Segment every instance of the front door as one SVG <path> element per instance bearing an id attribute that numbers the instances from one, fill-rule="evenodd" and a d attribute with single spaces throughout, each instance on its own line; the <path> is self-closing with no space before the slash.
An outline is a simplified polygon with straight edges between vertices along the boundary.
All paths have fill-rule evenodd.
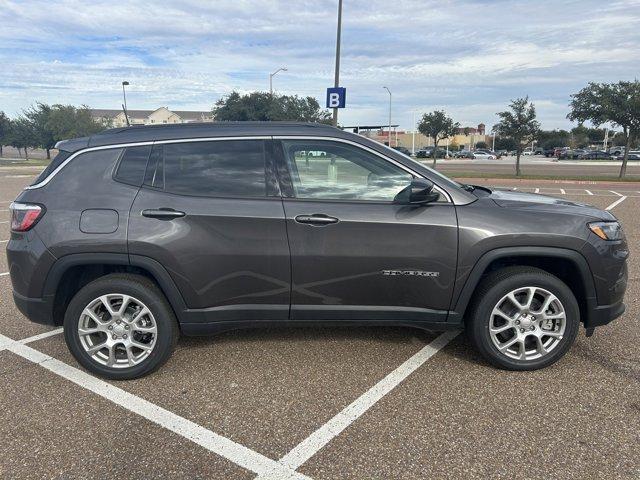
<path id="1" fill-rule="evenodd" d="M 407 170 L 370 150 L 352 143 L 335 140 L 281 140 L 280 180 L 286 196 L 283 200 L 292 259 L 292 295 L 291 318 L 297 320 L 416 321 L 445 321 L 452 293 L 457 259 L 457 222 L 454 206 L 442 195 L 440 201 L 424 206 L 409 206 L 394 204 L 394 197 L 411 182 L 413 176 Z"/>
<path id="2" fill-rule="evenodd" d="M 290 297 L 290 260 L 283 207 L 274 177 L 270 179 L 266 165 L 271 157 L 265 153 L 271 142 L 260 140 L 216 140 L 158 144 L 154 145 L 147 169 L 145 181 L 132 207 L 128 234 L 129 254 L 150 257 L 161 263 L 168 272 L 181 292 L 188 309 L 201 312 L 207 322 L 242 320 L 288 320 Z"/>

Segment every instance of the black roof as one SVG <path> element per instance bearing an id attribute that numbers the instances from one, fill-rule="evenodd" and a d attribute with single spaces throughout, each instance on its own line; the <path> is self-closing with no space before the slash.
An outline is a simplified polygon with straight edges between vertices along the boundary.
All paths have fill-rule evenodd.
<path id="1" fill-rule="evenodd" d="M 302 136 L 306 135 L 323 136 L 349 136 L 353 135 L 335 127 L 323 124 L 296 122 L 210 122 L 198 123 L 140 125 L 106 130 L 91 136 L 67 140 L 58 143 L 58 148 L 66 151 L 73 152 L 83 148 L 128 143 L 189 138 L 219 137 L 226 136 L 258 136 L 285 135 Z"/>

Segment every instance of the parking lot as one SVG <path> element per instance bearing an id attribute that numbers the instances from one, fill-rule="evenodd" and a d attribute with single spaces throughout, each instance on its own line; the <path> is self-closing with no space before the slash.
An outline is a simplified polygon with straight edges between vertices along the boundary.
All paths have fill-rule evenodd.
<path id="1" fill-rule="evenodd" d="M 0 451 L 0 478 L 258 478 L 262 479 L 303 478 L 330 479 L 399 478 L 559 478 L 640 478 L 640 265 L 637 253 L 640 239 L 640 184 L 559 184 L 496 181 L 501 185 L 587 203 L 611 210 L 622 221 L 631 249 L 626 314 L 588 339 L 582 330 L 573 349 L 554 366 L 537 372 L 510 372 L 493 369 L 477 356 L 461 333 L 432 334 L 406 328 L 290 328 L 237 331 L 210 338 L 182 338 L 173 357 L 161 370 L 144 379 L 110 383 L 87 374 L 69 354 L 60 330 L 29 323 L 14 307 L 4 247 L 9 237 L 8 204 L 33 178 L 37 169 L 2 167 L 0 173 Z"/>

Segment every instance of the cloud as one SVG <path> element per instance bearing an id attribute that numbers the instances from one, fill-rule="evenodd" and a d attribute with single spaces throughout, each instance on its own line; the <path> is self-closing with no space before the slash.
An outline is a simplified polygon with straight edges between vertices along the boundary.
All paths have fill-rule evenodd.
<path id="1" fill-rule="evenodd" d="M 290 69 L 274 78 L 275 89 L 283 93 L 315 96 L 323 103 L 325 88 L 333 84 L 336 0 L 302 0 L 133 1 L 81 1 L 4 0 L 0 12 L 0 59 L 4 70 L 0 78 L 0 108 L 13 115 L 37 100 L 52 103 L 86 104 L 104 108 L 118 108 L 121 102 L 121 80 L 129 80 L 128 102 L 131 108 L 152 108 L 162 105 L 177 109 L 210 109 L 217 99 L 233 90 L 247 91 L 268 89 L 268 74 L 284 64 Z M 569 126 L 565 117 L 569 96 L 590 81 L 614 81 L 634 78 L 640 59 L 640 0 L 604 2 L 599 0 L 561 1 L 452 0 L 444 3 L 431 0 L 400 0 L 390 5 L 387 0 L 349 0 L 344 6 L 341 84 L 348 88 L 348 106 L 339 116 L 345 124 L 387 122 L 388 97 L 383 84 L 393 91 L 393 117 L 404 127 L 411 128 L 412 112 L 443 108 L 464 124 L 492 123 L 511 98 L 528 95 L 538 104 L 538 114 L 546 129 Z"/>

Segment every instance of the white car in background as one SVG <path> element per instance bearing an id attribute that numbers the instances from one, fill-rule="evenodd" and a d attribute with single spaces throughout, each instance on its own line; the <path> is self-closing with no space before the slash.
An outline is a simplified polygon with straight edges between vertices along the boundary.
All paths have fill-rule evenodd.
<path id="1" fill-rule="evenodd" d="M 473 152 L 473 159 L 479 159 L 494 160 L 496 159 L 496 155 L 487 152 L 481 151 L 475 151 L 477 152 Z"/>

